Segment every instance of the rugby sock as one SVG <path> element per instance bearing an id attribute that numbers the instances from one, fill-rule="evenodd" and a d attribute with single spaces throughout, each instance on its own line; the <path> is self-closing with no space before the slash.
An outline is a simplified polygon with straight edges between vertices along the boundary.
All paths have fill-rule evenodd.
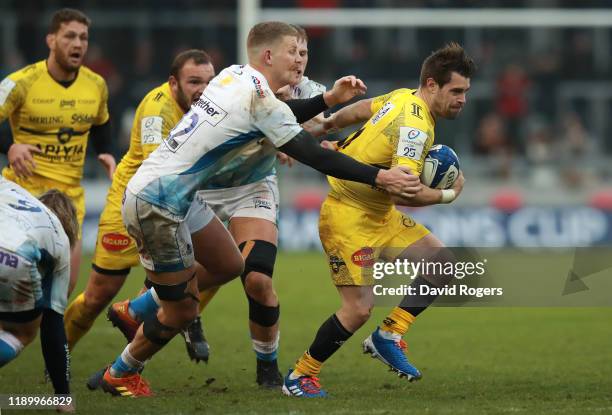
<path id="1" fill-rule="evenodd" d="M 110 371 L 111 376 L 116 377 L 122 377 L 131 375 L 137 372 L 144 367 L 144 363 L 137 360 L 130 354 L 129 349 L 130 345 L 129 343 L 121 354 L 112 365 Z"/>
<path id="2" fill-rule="evenodd" d="M 217 287 L 213 287 L 200 291 L 199 294 L 199 300 L 200 298 L 199 307 L 199 314 L 201 314 L 204 309 L 205 309 L 212 299 L 216 294 L 219 288 L 219 286 L 215 286 Z"/>
<path id="3" fill-rule="evenodd" d="M 68 343 L 69 349 L 72 350 L 76 344 L 91 328 L 97 316 L 88 311 L 85 305 L 85 296 L 83 292 L 77 296 L 67 308 L 64 315 L 64 326 Z"/>
<path id="4" fill-rule="evenodd" d="M 155 315 L 159 308 L 159 299 L 153 288 L 150 288 L 138 297 L 130 301 L 128 309 L 131 316 L 139 321 L 143 321 Z"/>
<path id="5" fill-rule="evenodd" d="M 384 337 L 384 332 L 396 334 L 402 336 L 407 332 L 411 325 L 415 320 L 415 316 L 403 309 L 399 307 L 395 307 L 389 315 L 384 319 L 382 324 L 380 327 L 380 334 Z"/>
<path id="6" fill-rule="evenodd" d="M 295 365 L 294 370 L 290 375 L 290 379 L 296 379 L 302 376 L 308 376 L 317 377 L 319 374 L 323 363 L 315 359 L 306 351 L 298 360 Z"/>
<path id="7" fill-rule="evenodd" d="M 64 328 L 63 316 L 51 309 L 44 309 L 40 329 L 40 338 L 42 350 L 46 368 L 48 372 L 56 394 L 70 394 L 69 384 L 70 378 L 70 355 Z"/>
<path id="8" fill-rule="evenodd" d="M 406 295 L 400 304 L 399 307 L 412 315 L 412 316 L 417 317 L 420 313 L 426 309 L 434 302 L 438 295 L 439 294 L 420 294 L 423 292 L 429 293 L 431 288 L 436 288 L 433 284 L 429 283 L 426 279 L 421 276 L 417 276 L 410 286 L 415 287 L 416 295 Z M 424 290 L 420 288 L 424 287 L 428 288 Z"/>
<path id="9" fill-rule="evenodd" d="M 320 371 L 321 365 L 347 341 L 354 334 L 345 329 L 335 314 L 334 314 L 322 324 L 317 333 L 315 339 L 308 350 L 302 356 L 297 362 L 294 371 L 295 377 L 299 377 L 300 375 L 317 376 Z"/>
<path id="10" fill-rule="evenodd" d="M 280 335 L 278 331 L 276 337 L 273 341 L 268 342 L 252 339 L 253 347 L 256 354 L 257 359 L 259 360 L 271 362 L 277 360 L 278 351 Z"/>
<path id="11" fill-rule="evenodd" d="M 0 330 L 0 367 L 5 365 L 16 357 L 24 347 L 21 341 L 12 334 L 6 331 Z"/>

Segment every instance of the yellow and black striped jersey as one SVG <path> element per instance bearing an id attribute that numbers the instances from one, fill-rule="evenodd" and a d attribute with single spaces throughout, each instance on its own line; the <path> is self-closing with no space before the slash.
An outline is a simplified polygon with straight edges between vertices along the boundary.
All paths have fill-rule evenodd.
<path id="1" fill-rule="evenodd" d="M 416 90 L 408 89 L 398 89 L 387 94 L 374 98 L 371 105 L 372 117 L 358 130 L 339 143 L 339 151 L 361 162 L 382 168 L 388 168 L 398 165 L 409 167 L 415 175 L 421 175 L 425 158 L 434 141 L 434 133 L 435 121 L 426 104 L 421 98 L 415 95 Z M 350 205 L 380 214 L 386 214 L 393 205 L 388 194 L 382 190 L 365 184 L 328 177 L 331 188 L 330 195 Z"/>
<path id="2" fill-rule="evenodd" d="M 103 78 L 86 67 L 80 67 L 75 80 L 66 86 L 54 80 L 48 72 L 45 60 L 28 66 L 10 75 L 0 83 L 0 122 L 8 118 L 15 143 L 32 144 L 41 150 L 41 154 L 33 154 L 36 165 L 35 174 L 70 185 L 79 185 L 82 174 L 90 128 L 107 122 L 109 117 L 107 105 L 109 91 Z"/>

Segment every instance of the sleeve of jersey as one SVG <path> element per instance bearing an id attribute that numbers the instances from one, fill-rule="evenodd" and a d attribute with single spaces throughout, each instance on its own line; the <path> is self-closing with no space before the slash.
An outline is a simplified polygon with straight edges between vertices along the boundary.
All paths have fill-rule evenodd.
<path id="1" fill-rule="evenodd" d="M 101 80 L 101 89 L 100 91 L 101 95 L 100 104 L 97 116 L 94 123 L 96 125 L 100 125 L 105 123 L 109 120 L 108 103 L 108 89 L 105 81 Z"/>
<path id="2" fill-rule="evenodd" d="M 411 169 L 414 174 L 420 175 L 423 169 L 424 161 L 431 146 L 433 139 L 429 134 L 429 127 L 425 121 L 418 119 L 413 116 L 407 115 L 405 126 L 400 126 L 397 136 L 393 138 L 393 142 L 395 150 L 393 155 L 392 166 L 405 166 Z"/>
<path id="3" fill-rule="evenodd" d="M 0 122 L 8 118 L 15 110 L 21 106 L 24 98 L 24 89 L 18 80 L 13 79 L 10 77 L 6 77 L 0 84 Z"/>
<path id="4" fill-rule="evenodd" d="M 53 273 L 52 296 L 51 309 L 63 315 L 67 304 L 68 287 L 70 278 L 70 249 L 62 249 L 62 254 L 57 259 L 57 263 L 54 269 Z M 66 246 L 68 246 L 68 240 L 66 236 L 65 241 Z"/>
<path id="5" fill-rule="evenodd" d="M 172 111 L 164 105 L 160 106 L 150 102 L 148 104 L 149 108 L 145 108 L 140 123 L 140 139 L 143 156 L 145 160 L 169 135 L 176 122 L 172 116 Z"/>
<path id="6" fill-rule="evenodd" d="M 253 92 L 251 108 L 252 120 L 254 124 L 272 143 L 275 147 L 279 147 L 285 144 L 300 132 L 302 128 L 288 106 L 283 102 L 277 99 L 271 91 L 265 91 L 257 90 Z"/>
<path id="7" fill-rule="evenodd" d="M 405 89 L 397 89 L 386 94 L 378 96 L 372 99 L 371 108 L 372 115 L 379 111 L 386 101 L 388 101 L 394 95 L 401 92 L 407 90 Z"/>

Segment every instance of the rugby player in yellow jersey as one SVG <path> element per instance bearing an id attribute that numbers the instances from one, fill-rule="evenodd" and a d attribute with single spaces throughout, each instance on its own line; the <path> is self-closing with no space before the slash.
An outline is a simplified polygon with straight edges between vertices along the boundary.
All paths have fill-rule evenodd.
<path id="1" fill-rule="evenodd" d="M 92 269 L 85 291 L 77 296 L 67 309 L 64 317 L 68 343 L 70 350 L 89 331 L 97 317 L 109 304 L 122 287 L 131 268 L 140 263 L 136 245 L 125 229 L 121 215 L 121 202 L 127 183 L 149 154 L 153 152 L 188 110 L 193 102 L 197 101 L 210 80 L 215 76 L 215 70 L 207 53 L 200 50 L 189 50 L 178 54 L 172 63 L 168 81 L 152 90 L 146 95 L 137 108 L 132 128 L 129 148 L 118 166 L 108 193 L 105 207 L 100 217 L 97 242 L 92 263 Z M 188 351 L 191 357 L 196 360 L 208 360 L 208 346 L 203 336 L 199 318 L 190 327 L 186 336 Z M 140 303 L 127 301 L 120 303 L 134 317 L 138 317 Z M 205 306 L 216 290 L 215 288 L 201 292 L 201 309 Z M 134 332 L 140 323 L 136 318 Z"/>
<path id="2" fill-rule="evenodd" d="M 115 160 L 111 153 L 111 132 L 107 105 L 108 91 L 103 78 L 82 65 L 88 46 L 88 30 L 91 20 L 80 11 L 72 9 L 62 9 L 53 14 L 46 40 L 50 52 L 48 58 L 28 66 L 10 75 L 0 83 L 0 122 L 8 118 L 13 139 L 0 138 L 2 151 L 7 153 L 9 164 L 2 172 L 4 177 L 15 182 L 36 196 L 54 187 L 69 196 L 76 206 L 79 225 L 79 237 L 72 250 L 69 293 L 73 289 L 78 277 L 81 249 L 81 228 L 85 212 L 84 189 L 80 185 L 87 146 L 90 140 L 109 178 L 111 178 L 115 168 Z"/>
<path id="3" fill-rule="evenodd" d="M 329 177 L 330 191 L 321 209 L 319 225 L 320 238 L 328 259 L 333 282 L 338 289 L 342 302 L 341 308 L 321 325 L 312 344 L 285 377 L 283 391 L 286 395 L 302 397 L 324 397 L 327 393 L 321 389 L 318 377 L 322 364 L 368 320 L 373 304 L 373 291 L 372 264 L 384 248 L 416 248 L 433 249 L 443 247 L 442 243 L 423 226 L 396 209 L 395 205 L 420 206 L 452 202 L 462 190 L 464 179 L 461 173 L 452 189 L 440 190 L 423 186 L 413 199 L 404 199 L 390 195 L 370 186 Z M 364 163 L 383 167 L 406 166 L 415 174 L 420 175 L 425 158 L 434 141 L 434 127 L 437 118 L 455 119 L 464 105 L 475 65 L 459 44 L 451 43 L 430 55 L 422 64 L 419 89 L 400 89 L 373 99 L 360 101 L 339 111 L 327 122 L 330 127 L 341 128 L 359 122 L 367 121 L 360 129 L 339 143 L 338 150 Z M 421 378 L 421 373 L 406 359 L 402 337 L 416 317 L 434 300 L 436 296 L 408 296 L 364 342 L 364 351 L 377 357 L 400 375 L 411 380 Z M 419 276 L 412 282 L 414 286 L 427 285 L 437 285 L 426 280 L 427 276 Z M 409 254 L 405 250 L 399 257 Z"/>

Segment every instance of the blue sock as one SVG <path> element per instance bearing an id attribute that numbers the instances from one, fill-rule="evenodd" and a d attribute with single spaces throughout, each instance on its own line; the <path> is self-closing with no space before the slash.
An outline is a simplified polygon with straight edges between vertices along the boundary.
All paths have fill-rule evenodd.
<path id="1" fill-rule="evenodd" d="M 144 364 L 140 362 L 133 358 L 129 352 L 129 343 L 120 356 L 117 357 L 117 358 L 110 368 L 110 372 L 113 377 L 122 377 L 127 375 L 131 375 L 137 372 L 142 368 Z"/>
<path id="2" fill-rule="evenodd" d="M 0 330 L 0 367 L 5 365 L 16 357 L 23 348 L 24 347 L 20 340 L 10 333 L 2 330 Z"/>
<path id="3" fill-rule="evenodd" d="M 268 361 L 273 361 L 277 360 L 278 351 L 276 350 L 270 353 L 264 353 L 256 351 L 255 350 L 256 356 L 257 360 Z"/>
<path id="4" fill-rule="evenodd" d="M 279 334 L 278 332 L 274 340 L 268 342 L 252 339 L 253 349 L 255 353 L 258 360 L 270 362 L 277 360 L 279 344 Z"/>
<path id="5" fill-rule="evenodd" d="M 129 305 L 129 309 L 134 318 L 140 321 L 143 321 L 152 317 L 156 314 L 159 307 L 154 298 L 152 294 L 151 289 L 149 289 L 138 297 L 130 301 Z"/>

